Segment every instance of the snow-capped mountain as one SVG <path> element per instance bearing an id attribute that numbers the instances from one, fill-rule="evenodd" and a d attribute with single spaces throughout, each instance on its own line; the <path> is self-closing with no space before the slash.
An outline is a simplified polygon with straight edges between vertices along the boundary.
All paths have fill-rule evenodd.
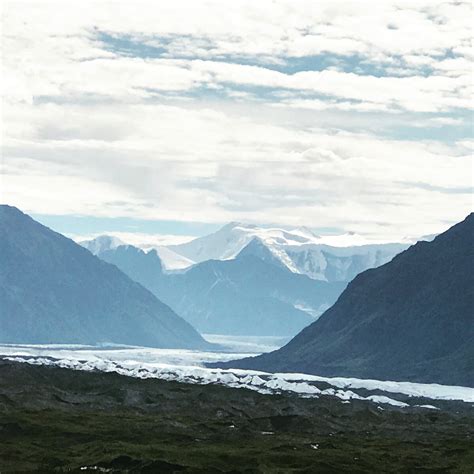
<path id="1" fill-rule="evenodd" d="M 413 240 L 400 243 L 391 243 L 369 240 L 362 236 L 352 233 L 330 236 L 319 236 L 306 227 L 301 227 L 290 230 L 278 228 L 267 228 L 254 225 L 231 222 L 216 232 L 187 242 L 174 245 L 134 245 L 147 251 L 152 248 L 156 250 L 166 271 L 184 270 L 198 263 L 210 260 L 230 260 L 240 254 L 256 256 L 265 261 L 288 269 L 294 273 L 306 275 L 315 280 L 348 282 L 361 272 L 367 269 L 377 267 L 388 262 L 397 254 L 406 249 Z M 96 255 L 125 244 L 116 237 L 103 235 L 92 240 L 79 242 Z"/>
<path id="2" fill-rule="evenodd" d="M 288 231 L 276 228 L 267 228 L 259 227 L 255 225 L 233 222 L 226 225 L 216 232 L 209 235 L 197 238 L 189 242 L 182 244 L 167 246 L 172 250 L 181 255 L 197 263 L 212 259 L 217 260 L 224 260 L 233 258 L 252 240 L 256 237 L 269 246 L 277 246 L 300 245 L 306 243 L 315 243 L 321 238 L 315 235 L 309 230 L 305 228 L 300 228 L 293 231 Z"/>
<path id="3" fill-rule="evenodd" d="M 188 268 L 195 264 L 195 262 L 178 253 L 167 247 L 163 246 L 156 246 L 152 248 L 156 251 L 160 258 L 163 266 L 167 270 L 180 270 Z"/>
<path id="4" fill-rule="evenodd" d="M 214 233 L 183 244 L 168 246 L 170 250 L 194 262 L 200 262 L 212 259 L 225 260 L 234 258 L 242 252 L 254 255 L 268 262 L 284 266 L 293 272 L 306 275 L 313 279 L 328 281 L 349 281 L 360 272 L 387 263 L 397 254 L 408 247 L 410 243 L 392 243 L 371 241 L 362 236 L 351 233 L 333 236 L 318 236 L 306 227 L 287 230 L 276 228 L 267 228 L 232 222 Z"/>
<path id="5" fill-rule="evenodd" d="M 410 246 L 408 244 L 376 244 L 346 247 L 336 247 L 325 245 L 312 244 L 297 246 L 290 246 L 280 250 L 285 256 L 285 260 L 292 262 L 288 267 L 296 273 L 301 273 L 318 280 L 333 281 L 350 281 L 358 274 L 368 269 L 380 266 L 388 262 L 396 255 Z"/>
<path id="6" fill-rule="evenodd" d="M 125 242 L 114 236 L 106 235 L 102 235 L 93 239 L 76 242 L 83 247 L 87 248 L 92 254 L 96 255 L 102 252 L 116 248 L 121 245 L 125 245 Z"/>

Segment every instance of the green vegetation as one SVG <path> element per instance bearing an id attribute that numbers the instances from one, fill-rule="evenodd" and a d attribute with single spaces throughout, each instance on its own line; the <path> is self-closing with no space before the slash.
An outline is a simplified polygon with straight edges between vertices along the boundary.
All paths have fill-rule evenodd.
<path id="1" fill-rule="evenodd" d="M 474 414 L 470 405 L 454 402 L 441 404 L 442 410 L 379 408 L 375 404 L 355 401 L 346 404 L 334 398 L 306 399 L 283 395 L 267 396 L 246 390 L 212 386 L 187 385 L 150 379 L 142 380 L 112 374 L 84 372 L 0 361 L 0 469 L 1 473 L 27 471 L 60 472 L 168 472 L 203 473 L 236 472 L 256 473 L 295 472 L 303 473 L 336 472 L 447 472 L 470 473 L 474 471 Z"/>

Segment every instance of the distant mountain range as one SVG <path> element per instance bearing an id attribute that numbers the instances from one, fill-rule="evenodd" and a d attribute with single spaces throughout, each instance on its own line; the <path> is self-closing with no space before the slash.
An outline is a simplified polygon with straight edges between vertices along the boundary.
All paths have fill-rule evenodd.
<path id="1" fill-rule="evenodd" d="M 172 271 L 175 270 L 179 270 L 188 268 L 195 264 L 195 262 L 177 253 L 165 246 L 152 246 L 148 244 L 134 246 L 147 252 L 150 250 L 155 250 L 159 256 L 161 261 L 164 265 L 164 269 Z M 97 255 L 103 252 L 114 249 L 120 246 L 129 245 L 115 236 L 105 235 L 101 235 L 92 239 L 77 241 L 80 245 L 86 248 L 95 255 Z"/>
<path id="2" fill-rule="evenodd" d="M 270 335 L 291 337 L 315 320 L 334 303 L 349 281 L 362 271 L 384 264 L 409 245 L 400 243 L 369 243 L 360 236 L 350 235 L 319 237 L 307 228 L 299 228 L 291 231 L 231 223 L 214 233 L 179 245 L 155 247 L 152 251 L 124 245 L 117 239 L 104 236 L 80 243 L 106 261 L 116 265 L 129 276 L 147 288 L 200 331 L 205 333 L 239 335 Z M 342 246 L 351 243 L 361 245 Z"/>
<path id="3" fill-rule="evenodd" d="M 162 261 L 163 267 L 167 270 L 181 270 L 208 260 L 226 260 L 233 259 L 243 251 L 248 255 L 252 254 L 266 261 L 286 268 L 294 273 L 305 275 L 316 280 L 335 282 L 349 282 L 360 272 L 383 264 L 389 261 L 397 254 L 409 246 L 407 242 L 397 243 L 371 242 L 361 236 L 353 234 L 320 237 L 307 228 L 302 227 L 288 231 L 283 229 L 262 227 L 234 222 L 226 225 L 215 233 L 195 239 L 189 242 L 177 245 L 159 246 L 155 248 Z M 92 240 L 80 243 L 95 254 L 116 247 L 121 244 L 107 236 L 102 236 Z"/>
<path id="4" fill-rule="evenodd" d="M 200 331 L 206 333 L 241 335 L 263 335 L 292 336 L 312 322 L 326 309 L 333 304 L 346 285 L 344 282 L 333 282 L 315 281 L 304 275 L 294 274 L 283 265 L 275 265 L 256 256 L 242 251 L 235 259 L 222 261 L 210 260 L 197 264 L 185 271 L 171 273 L 164 271 L 161 260 L 155 249 L 147 252 L 132 246 L 121 246 L 98 253 L 99 258 L 114 264 L 133 279 L 147 288 Z"/>
<path id="5" fill-rule="evenodd" d="M 2 205 L 0 209 L 0 343 L 70 343 L 91 344 L 104 342 L 155 347 L 204 349 L 211 347 L 191 325 L 178 316 L 150 292 L 124 274 L 115 266 L 104 262 L 76 243 L 40 224 L 14 207 Z M 100 242 L 103 248 L 112 246 L 110 242 Z"/>
<path id="6" fill-rule="evenodd" d="M 181 244 L 167 247 L 172 251 L 195 262 L 200 262 L 212 259 L 223 260 L 234 258 L 255 239 L 259 244 L 246 250 L 247 255 L 253 250 L 260 259 L 264 251 L 266 260 L 277 261 L 294 273 L 306 275 L 313 279 L 325 281 L 349 281 L 359 272 L 385 263 L 398 253 L 407 248 L 409 244 L 403 243 L 371 243 L 362 237 L 354 234 L 320 237 L 304 226 L 290 231 L 276 228 L 264 228 L 248 224 L 230 223 L 215 233 Z"/>
<path id="7" fill-rule="evenodd" d="M 282 348 L 272 353 L 222 364 L 227 367 L 387 380 L 402 380 L 474 386 L 474 214 L 434 239 L 430 236 L 393 257 L 405 244 L 375 244 L 345 247 L 329 246 L 307 229 L 288 231 L 230 224 L 214 234 L 184 244 L 145 251 L 107 235 L 81 244 L 90 251 L 35 221 L 14 207 L 2 205 L 0 209 L 0 343 L 30 344 L 65 343 L 89 344 L 112 343 L 169 348 L 211 349 L 192 325 L 202 332 L 218 334 L 288 336 L 301 332 Z M 171 271 L 163 264 L 162 254 L 187 262 L 201 260 L 183 269 Z M 347 239 L 340 237 L 337 243 L 347 243 Z M 345 281 L 358 273 L 352 282 Z"/>
<path id="8" fill-rule="evenodd" d="M 421 241 L 395 257 L 390 263 L 361 273 L 351 282 L 335 304 L 317 320 L 278 351 L 222 365 L 228 367 L 284 372 L 298 372 L 322 375 L 440 383 L 454 385 L 474 386 L 474 213 L 463 221 L 437 237 L 431 242 Z"/>

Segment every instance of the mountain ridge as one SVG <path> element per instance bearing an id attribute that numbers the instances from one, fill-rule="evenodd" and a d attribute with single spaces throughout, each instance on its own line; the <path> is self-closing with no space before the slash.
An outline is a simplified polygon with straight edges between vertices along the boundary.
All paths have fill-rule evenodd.
<path id="1" fill-rule="evenodd" d="M 14 207 L 2 205 L 0 211 L 0 341 L 4 343 L 76 343 L 91 344 L 106 342 L 157 347 L 167 347 L 200 348 L 211 347 L 192 327 L 141 285 L 133 281 L 116 267 L 101 260 L 76 243 L 44 226 Z"/>
<path id="2" fill-rule="evenodd" d="M 305 372 L 323 376 L 336 376 L 429 382 L 474 386 L 474 275 L 474 214 L 470 213 L 465 220 L 439 235 L 431 242 L 420 241 L 384 265 L 361 273 L 349 284 L 336 303 L 314 323 L 303 330 L 284 347 L 271 353 L 221 365 L 228 367 L 275 371 Z"/>
<path id="3" fill-rule="evenodd" d="M 291 273 L 285 266 L 276 266 L 253 255 L 242 255 L 230 260 L 208 260 L 195 265 L 182 272 L 168 273 L 164 271 L 157 253 L 146 253 L 142 250 L 123 246 L 99 254 L 100 258 L 116 265 L 131 277 L 145 286 L 203 333 L 215 333 L 235 335 L 266 335 L 291 336 L 311 322 L 331 304 L 345 287 L 345 283 L 318 282 L 303 275 Z"/>
<path id="4" fill-rule="evenodd" d="M 165 268 L 169 271 L 185 269 L 208 260 L 227 260 L 235 258 L 241 253 L 253 253 L 261 258 L 266 253 L 265 260 L 284 266 L 294 273 L 304 274 L 315 280 L 348 282 L 359 272 L 385 263 L 402 250 L 408 247 L 408 243 L 386 243 L 370 241 L 362 237 L 349 234 L 322 237 L 317 235 L 308 228 L 302 227 L 290 230 L 261 227 L 254 225 L 231 222 L 212 234 L 196 238 L 183 244 L 155 246 Z M 80 243 L 93 249 L 99 248 L 102 244 L 93 240 Z M 145 250 L 151 247 L 138 246 Z M 255 239 L 260 243 L 257 247 Z"/>

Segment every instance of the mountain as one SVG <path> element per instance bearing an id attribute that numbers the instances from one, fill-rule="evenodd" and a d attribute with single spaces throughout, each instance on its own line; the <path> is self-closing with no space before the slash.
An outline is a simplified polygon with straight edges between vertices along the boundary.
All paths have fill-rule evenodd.
<path id="1" fill-rule="evenodd" d="M 150 292 L 132 280 L 114 266 L 104 262 L 76 243 L 40 224 L 14 207 L 2 205 L 0 209 L 0 343 L 73 343 L 90 344 L 104 342 L 172 348 L 204 348 L 209 346 L 193 327 L 178 316 Z"/>
<path id="2" fill-rule="evenodd" d="M 361 273 L 351 282 L 335 304 L 314 323 L 305 329 L 281 349 L 261 356 L 228 363 L 223 366 L 271 371 L 312 373 L 323 376 L 338 376 L 440 383 L 454 385 L 474 386 L 474 213 L 463 221 L 437 237 L 431 242 L 421 241 L 395 257 L 390 263 Z"/>
<path id="3" fill-rule="evenodd" d="M 183 256 L 164 246 L 157 246 L 153 248 L 155 249 L 162 263 L 164 269 L 168 271 L 182 270 L 190 267 L 195 264 L 195 262 Z"/>
<path id="4" fill-rule="evenodd" d="M 408 243 L 372 243 L 361 236 L 349 233 L 343 235 L 321 237 L 304 227 L 288 231 L 283 229 L 258 227 L 234 222 L 227 225 L 214 233 L 183 244 L 168 246 L 169 250 L 184 257 L 192 262 L 201 262 L 212 259 L 223 260 L 235 258 L 239 253 L 252 254 L 267 261 L 284 266 L 294 273 L 302 274 L 316 280 L 350 282 L 359 272 L 387 263 L 397 254 L 408 247 Z"/>
<path id="5" fill-rule="evenodd" d="M 78 242 L 78 244 L 88 249 L 92 254 L 96 255 L 101 252 L 112 249 L 124 244 L 124 242 L 118 238 L 113 236 L 106 235 L 102 235 L 92 239 Z"/>
<path id="6" fill-rule="evenodd" d="M 279 267 L 288 269 L 289 262 L 284 263 L 285 259 L 285 254 L 279 253 L 273 248 L 266 245 L 264 241 L 257 237 L 254 237 L 250 242 L 247 246 L 246 246 L 238 253 L 237 258 L 242 257 L 249 256 L 253 256 L 258 258 L 268 263 L 275 265 Z"/>
<path id="7" fill-rule="evenodd" d="M 296 272 L 304 274 L 314 279 L 326 281 L 340 281 L 349 282 L 358 274 L 370 268 L 375 268 L 388 262 L 397 254 L 406 248 L 409 245 L 397 244 L 375 244 L 352 247 L 333 247 L 325 245 L 313 244 L 292 246 L 286 248 L 283 252 L 286 258 L 290 261 Z"/>
<path id="8" fill-rule="evenodd" d="M 209 260 L 195 265 L 184 272 L 176 273 L 166 273 L 155 249 L 146 253 L 142 250 L 131 246 L 121 246 L 99 254 L 100 258 L 115 265 L 135 280 L 147 288 L 200 331 L 205 333 L 243 335 L 261 335 L 292 336 L 309 324 L 334 302 L 345 287 L 345 283 L 338 282 L 332 283 L 316 281 L 305 276 L 292 273 L 284 266 L 276 266 L 252 255 L 240 255 L 235 259 L 223 261 Z"/>
<path id="9" fill-rule="evenodd" d="M 157 252 L 160 257 L 163 268 L 170 271 L 183 269 L 192 266 L 195 262 L 185 257 L 162 245 L 151 245 L 146 243 L 135 246 L 146 251 L 153 249 Z M 90 240 L 79 241 L 78 244 L 86 248 L 95 255 L 128 244 L 115 236 L 102 235 Z"/>
<path id="10" fill-rule="evenodd" d="M 254 225 L 231 222 L 216 232 L 209 235 L 197 238 L 189 242 L 182 244 L 167 246 L 172 250 L 195 262 L 201 262 L 212 259 L 219 260 L 223 260 L 233 258 L 252 240 L 257 237 L 266 243 L 272 245 L 286 245 L 306 243 L 318 238 L 312 234 L 305 231 L 301 232 L 295 231 L 294 233 L 280 229 L 270 228 L 262 228 Z"/>
<path id="11" fill-rule="evenodd" d="M 369 268 L 373 268 L 388 262 L 397 254 L 408 247 L 408 243 L 396 243 L 372 242 L 359 235 L 348 233 L 341 235 L 320 237 L 307 228 L 301 227 L 290 230 L 267 228 L 233 222 L 225 226 L 213 234 L 197 238 L 189 242 L 175 245 L 134 245 L 147 251 L 154 247 L 160 257 L 163 268 L 168 271 L 181 271 L 195 264 L 210 260 L 227 260 L 235 258 L 238 254 L 254 255 L 263 260 L 288 269 L 293 273 L 302 274 L 317 280 L 333 282 L 349 282 L 359 273 Z M 104 235 L 88 241 L 78 242 L 96 255 L 102 252 L 113 249 L 126 244 L 115 237 Z"/>

